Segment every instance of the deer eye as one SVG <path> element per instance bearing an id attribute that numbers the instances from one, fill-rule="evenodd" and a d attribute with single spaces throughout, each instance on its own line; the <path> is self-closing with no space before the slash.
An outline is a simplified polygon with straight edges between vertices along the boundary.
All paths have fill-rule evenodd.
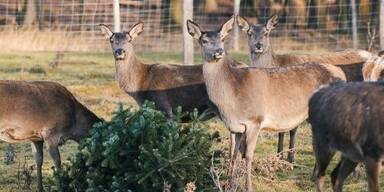
<path id="1" fill-rule="evenodd" d="M 202 44 L 204 44 L 208 43 L 208 41 L 204 39 L 201 40 Z"/>

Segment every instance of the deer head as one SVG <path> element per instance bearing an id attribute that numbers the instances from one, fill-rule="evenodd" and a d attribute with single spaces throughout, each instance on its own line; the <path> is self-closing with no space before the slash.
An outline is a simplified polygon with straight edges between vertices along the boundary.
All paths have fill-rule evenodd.
<path id="1" fill-rule="evenodd" d="M 140 22 L 138 22 L 128 31 L 130 32 L 112 32 L 110 28 L 107 26 L 103 24 L 99 25 L 102 32 L 107 40 L 109 40 L 111 45 L 113 54 L 115 58 L 115 60 L 124 60 L 126 57 L 127 53 L 133 52 L 133 47 L 131 42 L 143 31 L 144 23 Z"/>
<path id="2" fill-rule="evenodd" d="M 201 29 L 198 24 L 190 20 L 187 21 L 187 26 L 189 34 L 195 39 L 198 40 L 199 45 L 201 46 L 202 54 L 204 61 L 209 62 L 216 62 L 223 58 L 226 53 L 225 52 L 224 45 L 224 41 L 229 34 L 232 29 L 234 21 L 234 17 L 231 17 L 228 21 L 224 23 L 218 31 L 201 31 Z"/>
<path id="3" fill-rule="evenodd" d="M 265 25 L 256 24 L 254 25 L 250 25 L 248 21 L 244 18 L 240 16 L 236 17 L 239 28 L 247 33 L 248 37 L 248 43 L 251 54 L 256 54 L 261 55 L 270 50 L 271 50 L 270 35 L 271 31 L 275 28 L 278 23 L 278 15 L 274 15 L 269 18 L 265 24 Z"/>

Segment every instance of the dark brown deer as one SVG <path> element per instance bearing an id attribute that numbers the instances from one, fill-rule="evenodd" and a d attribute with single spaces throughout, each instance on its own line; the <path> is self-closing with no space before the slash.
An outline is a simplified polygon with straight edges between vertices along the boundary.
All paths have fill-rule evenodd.
<path id="1" fill-rule="evenodd" d="M 47 144 L 49 153 L 53 160 L 57 171 L 61 170 L 61 161 L 58 146 L 62 144 L 67 140 L 71 140 L 78 141 L 87 135 L 90 128 L 97 122 L 101 121 L 98 117 L 79 102 L 75 98 L 66 88 L 57 83 L 45 81 L 11 81 L 1 80 L 0 85 L 0 140 L 10 143 L 28 141 L 32 141 L 32 149 L 35 154 L 35 158 L 37 169 L 38 191 L 43 191 L 42 178 L 43 148 L 43 142 Z"/>
<path id="2" fill-rule="evenodd" d="M 369 190 L 371 192 L 379 192 L 378 179 L 381 165 L 384 155 L 384 121 L 383 117 L 384 113 L 384 82 L 359 82 L 341 83 L 334 83 L 328 87 L 321 89 L 312 96 L 309 102 L 309 121 L 312 125 L 313 143 L 313 148 L 316 160 L 314 175 L 316 183 L 316 187 L 319 192 L 324 191 L 323 187 L 325 171 L 336 151 L 341 151 L 342 157 L 337 166 L 333 171 L 331 175 L 332 187 L 334 191 L 341 192 L 344 181 L 356 167 L 359 162 L 364 163 L 366 168 Z"/>
<path id="3" fill-rule="evenodd" d="M 234 18 L 230 18 L 218 31 L 202 31 L 198 25 L 189 19 L 187 22 L 187 27 L 189 32 L 198 42 L 201 47 L 203 59 L 203 74 L 208 94 L 210 99 L 218 109 L 222 120 L 231 133 L 231 169 L 234 168 L 235 159 L 239 150 L 245 156 L 247 171 L 247 190 L 252 192 L 251 170 L 254 152 L 258 135 L 262 130 L 267 131 L 282 132 L 291 130 L 301 123 L 307 118 L 308 110 L 308 101 L 313 92 L 321 86 L 329 83 L 336 79 L 345 79 L 345 75 L 339 68 L 332 65 L 324 64 L 304 64 L 270 69 L 262 68 L 237 68 L 233 67 L 233 63 L 238 63 L 226 55 L 224 48 L 224 41 L 231 30 L 234 22 Z"/>
<path id="4" fill-rule="evenodd" d="M 278 15 L 274 15 L 268 19 L 265 25 L 258 24 L 252 25 L 244 18 L 240 16 L 236 17 L 239 28 L 246 32 L 248 36 L 249 56 L 250 66 L 257 67 L 268 68 L 281 67 L 289 65 L 301 64 L 307 62 L 317 62 L 335 65 L 341 68 L 346 75 L 348 81 L 363 81 L 363 77 L 361 72 L 364 62 L 368 60 L 371 56 L 369 52 L 362 50 L 349 50 L 341 52 L 319 55 L 296 55 L 288 54 L 280 55 L 274 54 L 270 38 L 271 31 L 275 28 L 278 23 Z M 291 150 L 294 148 L 296 129 L 290 130 L 290 140 L 289 147 L 290 151 L 288 155 L 288 161 L 293 163 L 294 157 L 294 152 Z M 278 153 L 283 150 L 284 138 L 284 133 L 279 133 Z"/>

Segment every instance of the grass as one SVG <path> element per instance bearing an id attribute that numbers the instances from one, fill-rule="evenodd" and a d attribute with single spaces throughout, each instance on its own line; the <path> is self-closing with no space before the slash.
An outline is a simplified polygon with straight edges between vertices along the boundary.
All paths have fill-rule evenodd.
<path id="1" fill-rule="evenodd" d="M 4 52 L 0 54 L 0 79 L 27 80 L 51 80 L 59 82 L 68 87 L 71 92 L 73 92 L 78 99 L 98 115 L 106 119 L 110 118 L 111 114 L 116 108 L 117 104 L 121 102 L 127 105 L 136 106 L 135 102 L 123 92 L 119 88 L 114 79 L 114 67 L 112 55 L 109 53 L 65 53 L 61 64 L 55 69 L 50 68 L 48 63 L 56 57 L 54 52 Z M 293 170 L 289 171 L 276 171 L 273 178 L 266 178 L 255 173 L 254 179 L 254 183 L 256 191 L 284 191 L 288 192 L 305 191 L 314 191 L 314 185 L 310 180 L 310 176 L 312 172 L 314 161 L 312 154 L 311 135 L 308 125 L 304 123 L 299 129 L 296 141 L 296 159 Z M 22 189 L 17 186 L 18 181 L 17 176 L 20 164 L 22 165 L 25 157 L 27 160 L 27 164 L 31 166 L 34 162 L 29 143 L 20 143 L 15 145 L 16 149 L 16 163 L 9 165 L 5 165 L 3 161 L 5 152 L 8 145 L 0 140 L 0 192 L 17 191 L 31 191 L 28 189 Z M 255 158 L 264 158 L 275 154 L 277 142 L 277 138 L 276 134 L 263 133 L 258 141 Z M 182 61 L 181 54 L 169 53 L 142 53 L 137 56 L 144 62 L 179 63 Z M 349 177 L 345 186 L 345 191 L 367 191 L 367 185 L 363 171 L 363 176 L 357 177 Z M 208 122 L 213 130 L 219 130 L 223 138 L 217 147 L 228 151 L 229 143 L 228 132 L 218 120 L 213 120 Z M 68 141 L 61 149 L 62 158 L 64 162 L 76 151 L 77 144 Z M 53 162 L 45 151 L 44 176 L 46 177 L 52 174 L 52 170 Z M 246 62 L 247 56 L 243 53 L 231 54 L 237 59 Z M 28 70 L 36 66 L 46 72 L 44 73 L 32 73 Z M 36 190 L 35 170 L 32 171 L 32 190 Z M 196 63 L 201 63 L 199 54 L 196 54 Z M 384 187 L 384 176 L 380 177 L 382 189 Z M 335 166 L 336 157 L 328 172 Z M 287 137 L 285 145 L 287 149 L 289 139 Z M 327 177 L 327 186 L 329 192 L 329 177 Z"/>

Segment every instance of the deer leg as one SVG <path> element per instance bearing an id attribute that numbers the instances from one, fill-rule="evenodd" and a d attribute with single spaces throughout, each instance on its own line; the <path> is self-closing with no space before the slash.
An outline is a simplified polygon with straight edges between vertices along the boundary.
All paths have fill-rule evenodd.
<path id="1" fill-rule="evenodd" d="M 279 133 L 278 134 L 278 142 L 277 153 L 279 154 L 283 151 L 284 145 L 284 139 L 285 133 L 283 132 Z M 283 158 L 283 154 L 281 154 L 281 159 Z"/>
<path id="2" fill-rule="evenodd" d="M 335 192 L 340 192 L 342 191 L 342 187 L 346 178 L 349 176 L 356 167 L 359 164 L 356 162 L 354 162 L 343 156 L 341 160 L 339 162 L 336 168 L 332 171 L 331 178 L 332 185 Z"/>
<path id="3" fill-rule="evenodd" d="M 241 142 L 242 133 L 231 133 L 231 142 L 230 161 L 230 167 L 229 172 L 230 170 L 230 176 L 232 177 L 234 173 L 234 169 L 236 168 L 236 163 L 240 146 Z"/>
<path id="4" fill-rule="evenodd" d="M 334 152 L 330 150 L 328 146 L 315 146 L 314 144 L 314 149 L 316 160 L 315 164 L 314 173 L 313 172 L 317 192 L 321 192 L 323 191 L 323 187 L 326 168 L 327 168 L 330 162 L 330 161 L 334 155 Z"/>
<path id="5" fill-rule="evenodd" d="M 58 148 L 58 144 L 49 144 L 48 142 L 48 150 L 51 157 L 53 159 L 56 171 L 61 171 L 61 160 L 60 153 Z"/>
<path id="6" fill-rule="evenodd" d="M 41 192 L 43 191 L 42 178 L 42 173 L 43 155 L 43 141 L 33 141 L 31 147 L 32 145 L 32 152 L 34 153 L 36 165 L 37 175 L 37 191 Z"/>
<path id="7" fill-rule="evenodd" d="M 252 180 L 252 166 L 254 154 L 255 149 L 258 136 L 258 135 L 260 132 L 260 131 L 259 127 L 254 127 L 254 129 L 247 130 L 245 134 L 246 134 L 246 153 L 245 157 L 246 161 L 246 171 L 247 181 L 246 179 L 247 190 L 248 192 L 252 192 L 253 191 Z"/>
<path id="8" fill-rule="evenodd" d="M 366 157 L 365 161 L 365 165 L 367 174 L 369 192 L 379 192 L 379 188 L 378 181 L 380 170 L 381 162 L 374 159 L 370 157 Z"/>
<path id="9" fill-rule="evenodd" d="M 291 130 L 290 131 L 290 138 L 289 147 L 288 158 L 288 162 L 293 163 L 294 161 L 294 157 L 295 151 L 294 153 L 295 140 L 297 129 L 297 127 Z"/>

